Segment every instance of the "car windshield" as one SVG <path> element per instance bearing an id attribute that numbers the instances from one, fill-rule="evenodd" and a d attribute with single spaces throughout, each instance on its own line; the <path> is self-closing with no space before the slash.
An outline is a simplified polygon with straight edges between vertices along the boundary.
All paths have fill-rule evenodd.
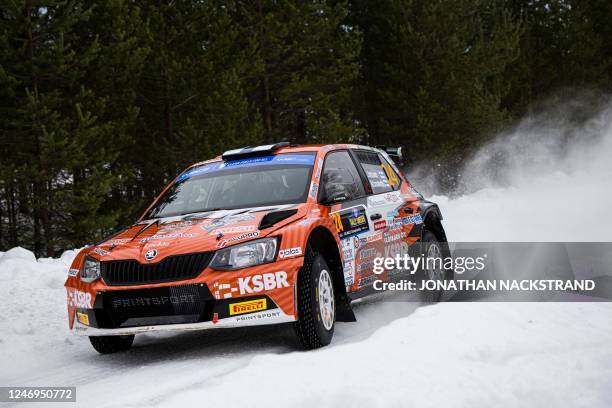
<path id="1" fill-rule="evenodd" d="M 246 208 L 275 205 L 300 203 L 306 200 L 315 155 L 308 153 L 290 154 L 282 154 L 215 162 L 193 168 L 180 175 L 174 183 L 148 212 L 145 218 L 161 218 L 214 210 Z"/>

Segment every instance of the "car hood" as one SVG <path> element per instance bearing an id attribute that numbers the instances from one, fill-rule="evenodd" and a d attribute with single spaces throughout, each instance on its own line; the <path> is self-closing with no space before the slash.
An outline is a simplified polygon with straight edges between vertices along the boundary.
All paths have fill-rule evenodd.
<path id="1" fill-rule="evenodd" d="M 267 236 L 281 227 L 300 218 L 304 215 L 303 205 L 284 205 L 286 206 L 263 207 L 233 210 L 224 210 L 151 220 L 141 221 L 120 233 L 94 246 L 88 248 L 90 256 L 102 261 L 131 259 L 135 259 L 142 263 L 154 263 L 160 261 L 169 256 L 190 253 L 212 251 L 228 246 Z M 259 226 L 263 218 L 268 214 L 287 210 L 289 216 L 276 223 L 271 227 L 260 230 Z"/>

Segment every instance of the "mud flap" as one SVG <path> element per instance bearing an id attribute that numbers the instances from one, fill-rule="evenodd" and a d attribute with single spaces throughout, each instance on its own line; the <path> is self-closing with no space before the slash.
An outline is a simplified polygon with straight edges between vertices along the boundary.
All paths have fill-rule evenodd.
<path id="1" fill-rule="evenodd" d="M 356 316 L 355 316 L 349 301 L 346 296 L 342 296 L 337 300 L 336 307 L 336 321 L 347 322 L 356 322 Z"/>

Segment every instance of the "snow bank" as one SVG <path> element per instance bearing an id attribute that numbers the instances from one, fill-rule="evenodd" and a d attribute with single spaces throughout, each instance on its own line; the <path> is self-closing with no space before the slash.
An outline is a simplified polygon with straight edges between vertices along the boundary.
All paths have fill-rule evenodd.
<path id="1" fill-rule="evenodd" d="M 1 377 L 15 375 L 19 372 L 36 372 L 40 358 L 48 358 L 51 349 L 56 350 L 62 346 L 68 334 L 66 328 L 66 297 L 63 285 L 70 262 L 75 255 L 73 250 L 60 259 L 49 259 L 37 261 L 33 253 L 20 247 L 7 251 L 0 259 L 0 299 L 3 299 L 3 305 L 0 309 L 0 344 L 3 350 L 0 354 L 0 365 L 4 371 L 0 377 L 0 384 L 4 384 L 6 378 Z M 60 352 L 59 359 L 64 354 Z"/>
<path id="2" fill-rule="evenodd" d="M 4 253 L 0 253 L 1 254 L 0 259 L 0 264 L 6 262 L 10 260 L 19 260 L 28 262 L 36 262 L 36 258 L 33 252 L 30 251 L 21 247 L 15 247 Z"/>

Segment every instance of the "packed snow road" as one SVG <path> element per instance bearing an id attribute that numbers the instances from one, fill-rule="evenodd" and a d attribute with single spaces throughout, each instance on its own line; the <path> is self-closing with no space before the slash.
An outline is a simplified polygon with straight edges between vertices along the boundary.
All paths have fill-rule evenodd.
<path id="1" fill-rule="evenodd" d="M 356 306 L 357 323 L 338 323 L 332 345 L 313 352 L 297 352 L 288 326 L 213 331 L 138 335 L 130 352 L 101 356 L 91 348 L 86 338 L 74 337 L 67 331 L 65 290 L 62 285 L 74 252 L 66 252 L 61 259 L 35 259 L 32 253 L 16 247 L 0 256 L 0 368 L 0 386 L 77 386 L 77 406 L 317 406 L 439 406 L 612 407 L 612 303 L 447 303 L 418 308 L 414 303 L 374 300 Z M 473 185 L 457 198 L 433 197 L 441 206 L 450 241 L 610 241 L 612 191 L 609 187 L 612 179 L 612 136 L 609 111 L 592 116 L 601 125 L 582 129 L 555 128 L 545 122 L 546 132 L 529 122 L 484 148 L 467 167 L 466 178 L 473 177 Z M 511 159 L 502 167 L 489 159 L 509 154 Z M 588 211 L 584 211 L 578 198 L 590 198 Z M 503 173 L 503 182 L 480 176 Z M 568 142 L 562 150 L 555 147 L 561 137 Z"/>
<path id="2" fill-rule="evenodd" d="M 0 260 L 2 274 L 1 297 L 9 300 L 10 307 L 3 312 L 1 326 L 0 385 L 76 386 L 78 406 L 189 406 L 204 401 L 211 406 L 390 406 L 507 406 L 606 407 L 612 404 L 612 329 L 610 323 L 612 305 L 608 303 L 447 303 L 417 309 L 413 303 L 384 300 L 374 301 L 356 306 L 358 323 L 339 323 L 332 346 L 313 352 L 296 352 L 289 327 L 275 327 L 139 336 L 130 352 L 103 356 L 92 350 L 86 338 L 72 337 L 66 330 L 64 292 L 61 286 L 66 266 L 62 261 L 26 260 L 27 253 L 13 250 Z"/>

